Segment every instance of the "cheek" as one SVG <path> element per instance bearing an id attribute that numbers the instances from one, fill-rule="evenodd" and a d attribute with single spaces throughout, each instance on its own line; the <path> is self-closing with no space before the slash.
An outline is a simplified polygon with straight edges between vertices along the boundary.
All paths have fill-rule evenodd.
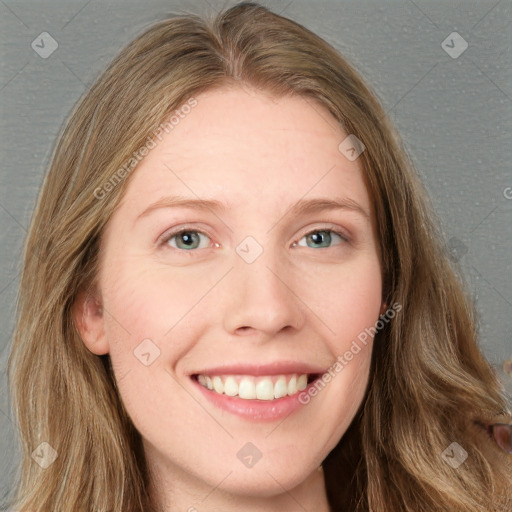
<path id="1" fill-rule="evenodd" d="M 132 260 L 119 265 L 110 273 L 105 281 L 103 297 L 107 316 L 108 334 L 109 340 L 129 339 L 131 344 L 138 344 L 144 339 L 163 340 L 175 326 L 180 325 L 190 311 L 198 302 L 212 284 L 201 275 L 179 270 L 171 272 L 167 269 L 152 265 L 144 261 Z"/>
<path id="2" fill-rule="evenodd" d="M 163 437 L 155 426 L 160 423 L 154 420 L 170 409 L 170 404 L 185 426 L 187 421 L 186 409 L 179 408 L 182 403 L 193 408 L 195 403 L 172 376 L 172 369 L 186 351 L 191 338 L 183 335 L 183 330 L 190 326 L 183 319 L 187 311 L 198 299 L 193 287 L 182 287 L 179 279 L 166 281 L 170 274 L 161 271 L 136 258 L 128 258 L 117 266 L 111 265 L 105 275 L 103 293 L 106 333 L 112 365 L 121 398 L 133 422 L 139 430 L 148 433 L 154 431 Z"/>
<path id="3" fill-rule="evenodd" d="M 355 338 L 368 327 L 374 326 L 381 312 L 382 300 L 382 278 L 379 261 L 375 254 L 369 254 L 365 257 L 355 258 L 349 262 L 337 265 L 318 265 L 303 269 L 295 276 L 294 292 L 314 314 L 311 318 L 319 322 L 319 326 L 329 340 L 335 354 L 343 353 L 351 340 Z"/>
<path id="4" fill-rule="evenodd" d="M 326 448 L 331 450 L 345 431 L 354 417 L 364 397 L 369 377 L 375 328 L 381 312 L 382 302 L 382 276 L 379 262 L 377 256 L 371 255 L 365 259 L 360 259 L 352 264 L 340 267 L 335 271 L 319 268 L 314 278 L 305 279 L 301 294 L 308 300 L 324 327 L 325 337 L 333 362 L 328 373 L 317 385 L 313 396 L 305 397 L 309 402 L 310 412 L 313 417 L 331 418 L 317 425 L 318 430 L 316 434 L 318 439 L 327 439 Z"/>
<path id="5" fill-rule="evenodd" d="M 319 452 L 326 454 L 335 447 L 348 428 L 355 416 L 363 400 L 368 383 L 372 351 L 372 339 L 365 344 L 359 343 L 359 347 L 348 351 L 351 353 L 350 360 L 346 357 L 346 351 L 341 354 L 337 360 L 338 364 L 333 364 L 330 370 L 328 378 L 324 377 L 317 382 L 313 389 L 309 389 L 308 396 L 303 395 L 303 400 L 310 400 L 306 406 L 309 418 L 323 418 L 323 421 L 311 422 L 309 435 L 323 445 Z"/>
<path id="6" fill-rule="evenodd" d="M 206 295 L 226 270 L 208 271 L 189 268 L 171 269 L 156 265 L 141 258 L 127 258 L 118 264 L 109 266 L 111 272 L 105 273 L 103 293 L 106 333 L 112 365 L 123 400 L 130 409 L 133 416 L 142 410 L 162 411 L 161 398 L 155 397 L 155 390 L 160 389 L 160 396 L 175 397 L 183 391 L 170 375 L 176 373 L 176 366 L 189 351 L 196 341 L 202 337 L 213 319 L 206 314 L 205 309 L 211 312 L 215 307 Z M 184 402 L 190 402 L 190 396 L 184 396 Z"/>

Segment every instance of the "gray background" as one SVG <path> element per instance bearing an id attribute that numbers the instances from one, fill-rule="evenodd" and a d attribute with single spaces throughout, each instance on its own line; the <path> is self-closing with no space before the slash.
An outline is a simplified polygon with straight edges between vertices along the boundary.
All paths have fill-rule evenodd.
<path id="1" fill-rule="evenodd" d="M 488 359 L 500 369 L 504 360 L 512 356 L 511 230 L 512 186 L 510 134 L 512 126 L 511 1 L 483 0 L 352 0 L 346 1 L 266 0 L 263 5 L 301 23 L 329 41 L 352 61 L 376 92 L 399 129 L 429 191 L 443 227 L 444 233 L 475 297 L 481 317 L 481 345 Z M 14 317 L 15 296 L 19 279 L 21 246 L 40 185 L 58 131 L 73 104 L 122 47 L 153 22 L 180 8 L 198 14 L 209 14 L 237 2 L 157 0 L 103 1 L 96 0 L 50 1 L 0 0 L 1 52 L 0 83 L 1 124 L 0 219 L 0 499 L 9 489 L 17 454 L 5 373 Z M 30 46 L 42 32 L 48 32 L 59 43 L 56 51 L 44 60 Z M 442 42 L 456 30 L 470 46 L 459 57 L 453 58 L 442 48 Z M 501 377 L 510 393 L 512 379 L 499 369 Z M 455 50 L 463 47 L 453 42 Z"/>

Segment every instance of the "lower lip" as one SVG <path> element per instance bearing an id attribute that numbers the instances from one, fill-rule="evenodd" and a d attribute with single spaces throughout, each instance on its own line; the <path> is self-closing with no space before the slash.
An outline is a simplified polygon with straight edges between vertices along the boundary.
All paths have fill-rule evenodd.
<path id="1" fill-rule="evenodd" d="M 192 379 L 193 383 L 198 387 L 200 392 L 212 403 L 219 408 L 248 420 L 264 422 L 269 422 L 279 420 L 284 418 L 295 412 L 305 405 L 300 402 L 298 398 L 300 394 L 308 391 L 309 386 L 313 385 L 314 381 L 309 384 L 303 391 L 294 395 L 272 400 L 244 399 L 239 398 L 217 393 L 206 388 L 194 379 Z"/>

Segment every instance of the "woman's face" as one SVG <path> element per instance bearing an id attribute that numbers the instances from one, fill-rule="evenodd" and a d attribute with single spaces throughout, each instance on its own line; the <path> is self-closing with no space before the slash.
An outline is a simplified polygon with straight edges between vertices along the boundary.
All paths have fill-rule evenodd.
<path id="1" fill-rule="evenodd" d="M 371 335 L 357 352 L 353 343 L 368 327 L 373 327 L 382 311 L 382 278 L 372 209 L 359 159 L 338 148 L 347 136 L 324 107 L 300 97 L 274 99 L 252 89 L 235 88 L 210 91 L 196 96 L 197 105 L 160 139 L 136 168 L 121 203 L 107 225 L 102 242 L 96 299 L 103 309 L 82 311 L 81 332 L 87 347 L 96 354 L 110 354 L 121 398 L 144 443 L 148 459 L 171 486 L 188 481 L 209 490 L 221 484 L 222 491 L 241 495 L 271 496 L 304 483 L 342 437 L 361 403 L 368 380 L 372 343 Z M 307 381 L 326 373 L 331 366 L 331 378 L 318 379 L 300 394 Z M 341 202 L 340 208 L 331 208 L 331 202 Z"/>

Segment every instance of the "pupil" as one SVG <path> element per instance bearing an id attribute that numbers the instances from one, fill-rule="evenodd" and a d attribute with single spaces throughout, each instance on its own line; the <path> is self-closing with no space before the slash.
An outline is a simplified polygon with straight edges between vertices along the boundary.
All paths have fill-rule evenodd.
<path id="1" fill-rule="evenodd" d="M 318 244 L 322 244 L 322 242 L 323 238 L 327 237 L 327 233 L 324 231 L 319 231 L 319 232 L 312 234 L 311 237 L 314 243 Z"/>
<path id="2" fill-rule="evenodd" d="M 191 237 L 190 232 L 184 232 L 182 235 L 182 240 L 183 240 L 185 244 L 189 245 L 193 244 L 194 241 L 192 235 Z"/>

